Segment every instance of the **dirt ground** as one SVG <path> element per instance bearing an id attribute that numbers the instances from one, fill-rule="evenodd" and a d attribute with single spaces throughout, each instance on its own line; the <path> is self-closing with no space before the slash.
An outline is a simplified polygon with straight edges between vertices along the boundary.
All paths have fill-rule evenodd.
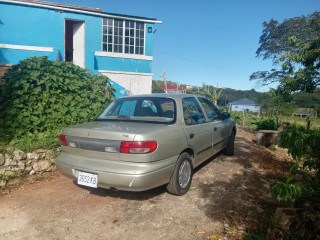
<path id="1" fill-rule="evenodd" d="M 187 194 L 179 197 L 168 194 L 164 186 L 149 191 L 138 193 L 115 191 L 100 189 L 91 189 L 77 186 L 72 180 L 68 179 L 56 172 L 41 181 L 29 181 L 6 194 L 0 193 L 0 239 L 12 240 L 27 239 L 169 239 L 234 239 L 242 237 L 244 233 L 251 230 L 257 226 L 258 221 L 273 214 L 277 204 L 268 194 L 269 183 L 274 179 L 282 175 L 288 167 L 288 155 L 281 149 L 270 150 L 252 143 L 253 134 L 239 128 L 236 140 L 236 153 L 232 157 L 219 154 L 197 169 L 193 177 L 191 188 Z"/>

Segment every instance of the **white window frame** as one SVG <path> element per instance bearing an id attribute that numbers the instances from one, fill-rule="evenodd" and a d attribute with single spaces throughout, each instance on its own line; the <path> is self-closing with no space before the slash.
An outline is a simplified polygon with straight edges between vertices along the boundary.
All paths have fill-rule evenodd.
<path id="1" fill-rule="evenodd" d="M 142 22 L 135 22 L 135 36 L 134 40 L 135 46 L 134 45 L 135 54 L 139 55 L 144 55 L 145 53 L 145 24 Z M 140 53 L 141 48 L 140 43 L 141 39 L 142 41 L 141 34 L 138 39 L 136 34 L 139 30 L 139 32 L 143 31 L 143 40 L 142 53 Z M 143 24 L 143 28 L 139 29 L 137 28 L 137 24 Z M 138 48 L 139 49 L 138 54 L 137 53 L 136 48 Z M 138 45 L 137 43 L 138 40 Z"/>
<path id="2" fill-rule="evenodd" d="M 130 20 L 122 19 L 110 18 L 103 18 L 102 21 L 102 52 L 120 54 L 124 54 L 141 56 L 145 56 L 146 50 L 146 24 L 145 22 Z M 122 47 L 121 52 L 117 51 L 116 53 L 115 48 L 115 30 L 114 32 L 115 27 L 114 22 L 115 20 L 122 21 L 122 27 L 123 31 L 122 36 L 122 44 L 121 42 Z M 126 38 L 125 32 L 126 30 L 126 24 L 127 20 L 129 22 L 133 22 L 134 24 L 133 30 L 134 34 L 133 39 L 134 39 L 133 48 L 133 53 L 130 53 L 130 47 L 132 47 L 132 45 L 130 45 L 130 25 L 129 28 L 129 52 L 127 53 L 125 52 L 126 42 L 125 44 Z M 143 41 L 142 54 L 140 53 L 141 51 L 141 46 L 137 46 L 137 41 L 138 41 L 142 40 L 141 36 L 137 39 L 136 33 L 137 31 L 137 23 L 143 24 L 143 28 L 139 29 L 139 32 L 143 30 Z M 108 27 L 111 25 L 108 25 L 109 20 L 112 20 L 112 51 L 107 50 L 109 49 L 108 45 L 110 44 L 108 41 L 109 33 L 108 32 Z M 140 48 L 137 54 L 136 47 Z M 104 32 L 105 27 L 107 31 L 106 35 Z M 107 41 L 105 42 L 104 43 L 104 39 L 105 35 Z M 105 25 L 104 23 L 104 19 L 106 20 L 107 24 Z M 104 51 L 104 45 L 106 45 L 106 49 Z M 119 37 L 119 35 L 116 36 Z"/>

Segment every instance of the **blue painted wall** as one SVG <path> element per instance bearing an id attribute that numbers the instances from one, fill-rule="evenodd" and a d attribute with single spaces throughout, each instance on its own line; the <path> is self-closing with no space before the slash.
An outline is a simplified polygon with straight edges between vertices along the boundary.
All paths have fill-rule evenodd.
<path id="1" fill-rule="evenodd" d="M 57 11 L 44 8 L 28 6 L 16 4 L 0 3 L 0 44 L 10 44 L 31 46 L 50 47 L 54 48 L 54 52 L 46 52 L 22 50 L 17 50 L 4 48 L 0 48 L 0 63 L 11 64 L 16 64 L 21 60 L 33 56 L 47 56 L 51 60 L 56 60 L 58 51 L 60 51 L 62 59 L 64 59 L 64 29 L 65 19 L 76 20 L 80 20 L 85 22 L 85 67 L 90 69 L 97 73 L 98 70 L 126 72 L 132 72 L 151 73 L 152 65 L 152 61 L 144 60 L 103 57 L 94 57 L 94 51 L 101 51 L 102 45 L 102 17 L 75 13 Z M 146 26 L 146 42 L 145 51 L 147 56 L 152 56 L 153 52 L 153 31 L 148 34 L 148 27 L 154 27 L 154 24 L 148 23 Z"/>
<path id="2" fill-rule="evenodd" d="M 7 4 L 1 3 L 0 12 L 0 43 L 31 46 L 50 47 L 54 47 L 54 52 L 46 52 L 22 50 L 5 49 L 1 49 L 0 62 L 3 63 L 14 64 L 27 57 L 34 56 L 48 56 L 50 60 L 55 60 L 57 56 L 57 52 L 60 51 L 62 57 L 64 60 L 64 31 L 65 19 L 71 19 L 80 20 L 85 22 L 85 31 L 86 57 L 85 59 L 86 67 L 92 69 L 94 68 L 94 61 L 93 54 L 94 50 L 101 48 L 101 18 L 87 15 L 55 11 L 42 8 L 17 5 L 13 4 Z"/>
<path id="3" fill-rule="evenodd" d="M 96 70 L 104 70 L 106 69 L 112 71 L 119 71 L 119 69 L 126 72 L 151 73 L 152 63 L 151 61 L 147 60 L 128 59 L 111 57 L 104 57 L 96 56 Z"/>
<path id="4" fill-rule="evenodd" d="M 146 38 L 145 42 L 146 42 L 145 50 L 145 54 L 148 56 L 153 56 L 153 41 L 154 35 L 153 31 L 155 30 L 154 28 L 154 24 L 147 23 L 146 26 Z M 151 27 L 152 29 L 151 33 L 148 33 L 148 28 Z"/>

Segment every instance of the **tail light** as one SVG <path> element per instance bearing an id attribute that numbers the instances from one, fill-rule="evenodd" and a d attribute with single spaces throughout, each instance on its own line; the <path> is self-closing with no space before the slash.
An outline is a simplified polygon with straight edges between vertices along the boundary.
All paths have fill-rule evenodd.
<path id="1" fill-rule="evenodd" d="M 153 152 L 157 149 L 157 145 L 158 146 L 156 141 L 121 141 L 120 148 L 120 153 L 135 154 L 145 154 Z"/>
<path id="2" fill-rule="evenodd" d="M 61 144 L 67 146 L 67 142 L 66 135 L 62 134 L 60 134 L 59 141 L 60 139 Z"/>

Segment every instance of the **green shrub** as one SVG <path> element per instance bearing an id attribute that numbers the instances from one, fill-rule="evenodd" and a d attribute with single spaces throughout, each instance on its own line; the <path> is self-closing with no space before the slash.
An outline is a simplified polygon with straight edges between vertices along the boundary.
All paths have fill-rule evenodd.
<path id="1" fill-rule="evenodd" d="M 242 124 L 243 116 L 244 115 L 240 112 L 232 111 L 230 114 L 233 119 L 234 119 L 237 124 Z"/>
<path id="2" fill-rule="evenodd" d="M 294 178 L 290 177 L 292 178 L 288 178 L 284 181 L 275 181 L 275 182 L 271 184 L 270 191 L 272 197 L 278 200 L 283 203 L 290 205 L 292 205 L 296 200 L 302 196 L 302 192 L 303 190 L 302 186 L 298 183 L 293 182 Z"/>
<path id="3" fill-rule="evenodd" d="M 292 203 L 298 199 L 306 198 L 310 201 L 319 202 L 320 190 L 320 130 L 312 130 L 300 125 L 289 125 L 284 131 L 280 133 L 280 146 L 288 149 L 289 153 L 296 161 L 290 170 L 290 176 L 284 181 L 278 181 L 272 184 L 270 191 L 273 196 L 283 202 Z"/>
<path id="4" fill-rule="evenodd" d="M 277 117 L 269 118 L 268 118 L 259 117 L 252 121 L 251 120 L 251 124 L 256 125 L 256 130 L 276 130 L 278 129 L 280 125 L 279 121 Z"/>
<path id="5" fill-rule="evenodd" d="M 0 86 L 0 127 L 1 141 L 18 141 L 22 139 L 30 138 L 39 139 L 38 135 L 56 135 L 61 128 L 68 125 L 89 121 L 96 117 L 102 110 L 114 97 L 113 88 L 109 85 L 109 81 L 107 77 L 100 74 L 96 75 L 69 62 L 54 62 L 47 59 L 47 57 L 30 57 L 11 67 L 5 74 L 2 79 L 4 84 Z"/>
<path id="6" fill-rule="evenodd" d="M 290 154 L 292 155 L 294 159 L 304 161 L 305 164 L 309 164 L 310 161 L 320 163 L 320 129 L 309 129 L 303 126 L 294 124 L 288 126 L 280 135 L 280 146 L 288 149 Z M 315 169 L 317 173 L 319 173 L 320 165 L 310 163 L 310 165 L 304 165 L 311 169 Z"/>

